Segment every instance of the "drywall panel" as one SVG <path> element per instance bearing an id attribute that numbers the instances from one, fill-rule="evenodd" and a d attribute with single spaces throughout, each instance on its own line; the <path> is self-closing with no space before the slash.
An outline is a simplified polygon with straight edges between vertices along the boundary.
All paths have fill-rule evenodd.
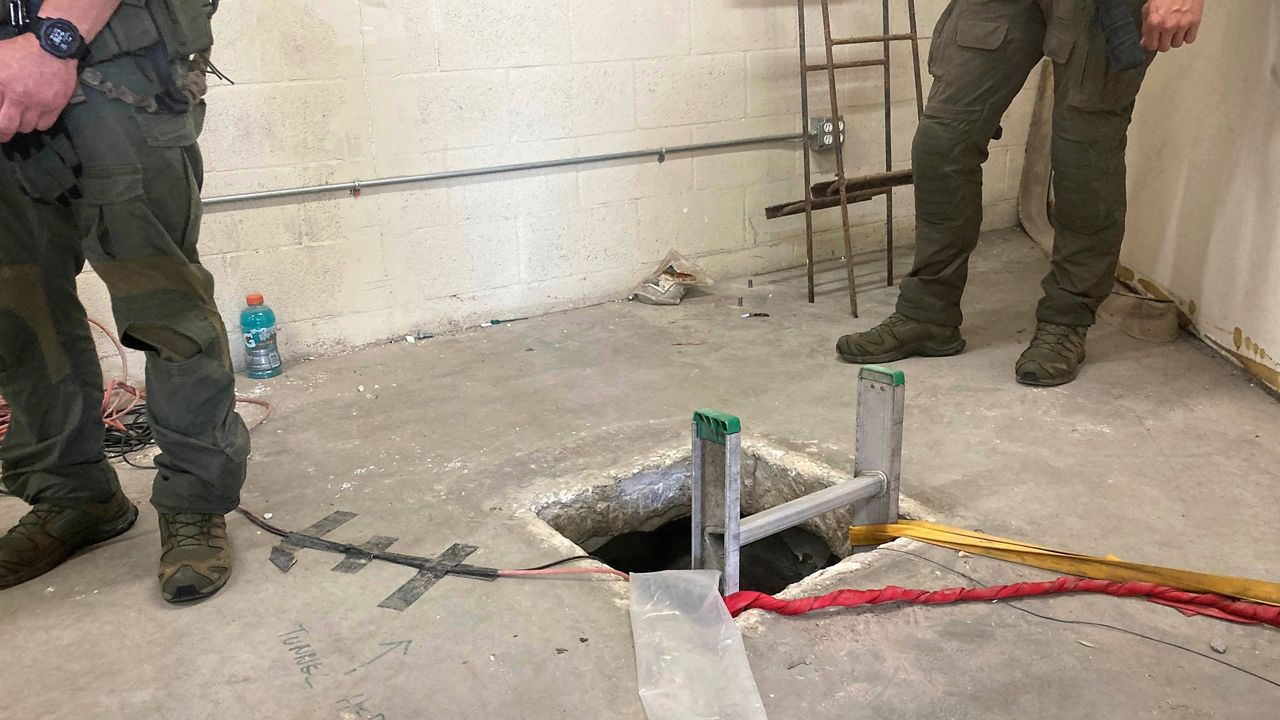
<path id="1" fill-rule="evenodd" d="M 1280 389 L 1280 217 L 1280 10 L 1274 0 L 1236 0 L 1208 3 L 1204 25 L 1196 44 L 1157 57 L 1138 102 L 1129 142 L 1129 223 L 1119 274 L 1155 295 L 1174 298 L 1193 327 L 1208 341 L 1230 355 L 1271 386 Z"/>

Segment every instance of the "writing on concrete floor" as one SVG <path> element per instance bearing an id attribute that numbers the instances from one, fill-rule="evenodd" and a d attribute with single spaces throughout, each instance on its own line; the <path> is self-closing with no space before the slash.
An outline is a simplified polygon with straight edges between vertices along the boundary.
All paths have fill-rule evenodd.
<path id="1" fill-rule="evenodd" d="M 275 636 L 287 650 L 293 663 L 304 676 L 304 681 L 309 689 L 316 689 L 316 679 L 333 674 L 321 671 L 325 666 L 325 660 L 313 644 L 310 630 L 299 622 L 296 627 Z M 387 720 L 386 715 L 369 707 L 370 699 L 362 693 L 353 693 L 333 703 L 341 720 Z M 369 659 L 344 673 L 350 675 L 377 662 L 388 655 L 408 656 L 413 640 L 402 640 L 379 643 L 380 650 Z"/>
<path id="2" fill-rule="evenodd" d="M 388 720 L 383 713 L 376 713 L 365 705 L 369 700 L 362 692 L 333 703 L 339 707 L 339 717 L 345 720 Z"/>
<path id="3" fill-rule="evenodd" d="M 389 654 L 398 650 L 402 651 L 402 654 L 407 656 L 412 640 L 403 640 L 399 641 L 379 643 L 381 647 L 385 647 L 386 649 L 371 659 L 360 665 L 347 671 L 345 674 L 351 674 L 362 668 L 366 667 Z"/>
<path id="4" fill-rule="evenodd" d="M 310 631 L 300 624 L 295 628 L 277 636 L 282 639 L 282 643 L 291 653 L 293 661 L 303 675 L 308 688 L 314 689 L 314 678 L 323 675 L 320 671 L 324 664 L 318 652 L 309 641 Z"/>

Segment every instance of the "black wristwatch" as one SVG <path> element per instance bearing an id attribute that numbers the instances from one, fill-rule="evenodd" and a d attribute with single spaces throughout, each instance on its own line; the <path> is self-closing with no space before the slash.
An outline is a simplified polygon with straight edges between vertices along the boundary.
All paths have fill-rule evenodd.
<path id="1" fill-rule="evenodd" d="M 42 49 L 59 59 L 71 59 L 82 61 L 89 56 L 89 48 L 77 27 L 71 22 L 64 19 L 35 17 L 30 26 L 30 31 L 37 36 Z"/>

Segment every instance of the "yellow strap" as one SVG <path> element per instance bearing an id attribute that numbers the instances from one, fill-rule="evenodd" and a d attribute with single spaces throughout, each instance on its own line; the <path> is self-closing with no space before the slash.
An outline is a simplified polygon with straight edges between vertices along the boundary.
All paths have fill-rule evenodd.
<path id="1" fill-rule="evenodd" d="M 966 530 L 923 521 L 905 520 L 893 524 L 850 527 L 850 541 L 854 546 L 879 544 L 904 537 L 944 547 L 1071 575 L 1121 582 L 1147 582 L 1191 592 L 1218 594 L 1273 605 L 1280 605 L 1280 584 L 1258 580 L 1208 574 L 1123 561 L 1113 556 L 1102 558 L 1046 548 Z"/>

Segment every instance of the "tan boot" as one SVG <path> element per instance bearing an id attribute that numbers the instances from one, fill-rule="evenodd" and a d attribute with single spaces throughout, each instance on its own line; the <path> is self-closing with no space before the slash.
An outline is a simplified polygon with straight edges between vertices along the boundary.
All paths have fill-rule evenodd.
<path id="1" fill-rule="evenodd" d="M 181 513 L 160 513 L 159 518 L 162 547 L 159 570 L 159 578 L 162 595 L 166 601 L 177 603 L 195 600 L 211 596 L 225 584 L 232 572 L 232 555 L 224 516 L 213 514 Z"/>

